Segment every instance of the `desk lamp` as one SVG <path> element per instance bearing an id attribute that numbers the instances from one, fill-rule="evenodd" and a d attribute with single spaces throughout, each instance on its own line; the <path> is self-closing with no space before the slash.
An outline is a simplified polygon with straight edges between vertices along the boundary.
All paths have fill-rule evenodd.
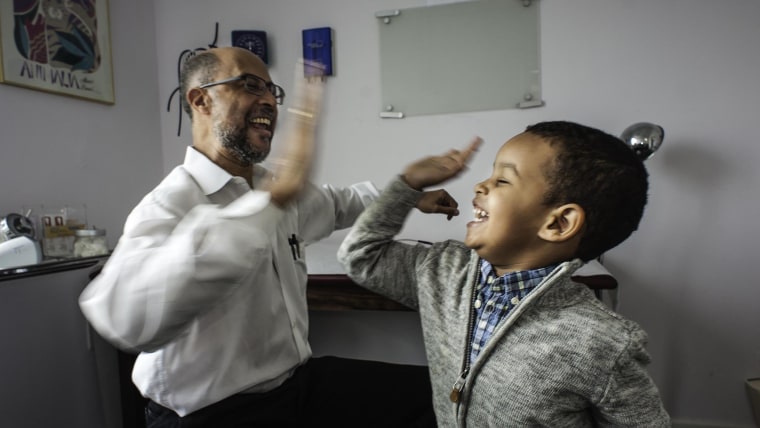
<path id="1" fill-rule="evenodd" d="M 622 133 L 620 138 L 633 150 L 642 161 L 649 159 L 661 146 L 664 136 L 664 131 L 661 126 L 647 122 L 638 122 L 627 127 Z"/>

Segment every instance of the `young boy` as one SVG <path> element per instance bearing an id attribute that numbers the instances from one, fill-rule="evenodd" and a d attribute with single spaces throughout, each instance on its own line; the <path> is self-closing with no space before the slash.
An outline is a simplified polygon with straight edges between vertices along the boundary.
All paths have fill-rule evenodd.
<path id="1" fill-rule="evenodd" d="M 491 176 L 475 186 L 473 204 L 474 220 L 468 224 L 464 243 L 451 240 L 427 246 L 406 244 L 394 241 L 412 207 L 425 205 L 421 190 L 459 175 L 481 142 L 476 139 L 466 149 L 424 159 L 408 166 L 403 174 L 392 180 L 378 200 L 364 212 L 342 244 L 338 256 L 349 276 L 359 284 L 419 310 L 433 387 L 436 416 L 440 427 L 670 427 L 670 422 L 653 381 L 647 373 L 646 333 L 636 324 L 609 310 L 587 287 L 570 279 L 577 268 L 624 241 L 638 226 L 647 199 L 648 175 L 642 163 L 622 141 L 601 131 L 570 122 L 544 122 L 531 126 L 505 143 L 496 156 Z M 457 204 L 442 189 L 433 204 L 448 206 L 446 214 L 458 215 Z"/>

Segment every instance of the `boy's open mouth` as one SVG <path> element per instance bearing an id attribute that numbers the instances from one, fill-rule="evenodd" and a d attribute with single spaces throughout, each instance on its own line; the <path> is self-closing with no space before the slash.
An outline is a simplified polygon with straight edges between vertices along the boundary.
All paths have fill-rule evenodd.
<path id="1" fill-rule="evenodd" d="M 474 221 L 477 222 L 482 222 L 488 219 L 488 212 L 478 207 L 474 207 L 473 210 Z"/>

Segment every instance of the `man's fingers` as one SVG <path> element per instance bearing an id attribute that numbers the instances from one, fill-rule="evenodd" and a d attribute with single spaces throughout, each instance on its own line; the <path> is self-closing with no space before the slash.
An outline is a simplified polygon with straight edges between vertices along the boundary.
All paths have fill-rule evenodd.
<path id="1" fill-rule="evenodd" d="M 318 118 L 321 108 L 323 98 L 324 84 L 323 78 L 313 77 L 311 72 L 307 73 L 307 69 L 311 70 L 320 67 L 320 64 L 300 59 L 297 63 L 295 71 L 295 81 L 293 87 L 293 101 L 287 111 L 302 121 L 310 121 L 315 122 Z"/>
<path id="2" fill-rule="evenodd" d="M 295 76 L 290 107 L 288 108 L 286 117 L 283 150 L 279 158 L 272 161 L 277 179 L 270 185 L 270 191 L 274 202 L 279 205 L 284 205 L 298 194 L 308 179 L 315 149 L 315 131 L 320 115 L 324 88 L 324 83 L 322 79 L 305 76 L 305 62 L 301 60 L 296 63 Z"/>

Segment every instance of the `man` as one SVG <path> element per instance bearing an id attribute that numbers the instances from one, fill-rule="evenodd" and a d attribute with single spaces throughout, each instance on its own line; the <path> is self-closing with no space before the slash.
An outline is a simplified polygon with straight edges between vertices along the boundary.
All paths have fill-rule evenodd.
<path id="1" fill-rule="evenodd" d="M 331 358 L 312 358 L 308 338 L 308 315 L 305 289 L 307 277 L 303 246 L 348 226 L 379 193 L 370 182 L 343 189 L 312 186 L 307 180 L 312 158 L 314 134 L 322 97 L 321 81 L 299 81 L 290 112 L 283 154 L 273 175 L 258 164 L 268 157 L 285 91 L 272 82 L 264 62 L 247 50 L 228 47 L 202 52 L 186 61 L 181 76 L 182 108 L 192 117 L 192 147 L 188 147 L 184 164 L 177 167 L 139 203 L 127 219 L 122 237 L 105 267 L 79 298 L 82 311 L 98 333 L 119 347 L 139 352 L 133 371 L 133 382 L 149 401 L 145 416 L 149 427 L 295 426 L 434 426 L 427 368 Z M 437 210 L 437 203 L 450 204 L 448 195 L 432 194 L 426 210 Z"/>

